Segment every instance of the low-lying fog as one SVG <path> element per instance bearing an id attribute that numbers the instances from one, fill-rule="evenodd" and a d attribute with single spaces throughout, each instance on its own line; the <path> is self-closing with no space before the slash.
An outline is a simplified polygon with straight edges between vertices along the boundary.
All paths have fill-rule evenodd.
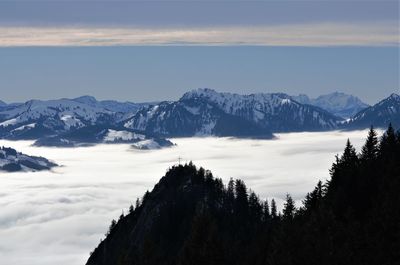
<path id="1" fill-rule="evenodd" d="M 41 155 L 63 166 L 55 169 L 51 172 L 21 173 L 0 173 L 0 255 L 2 264 L 26 265 L 81 265 L 85 263 L 91 251 L 95 248 L 106 231 L 112 219 L 117 219 L 120 214 L 124 210 L 147 190 L 152 188 L 170 166 L 178 163 L 178 157 L 182 157 L 183 162 L 191 160 L 197 165 L 211 170 L 215 176 L 222 178 L 226 184 L 230 177 L 244 179 L 248 187 L 264 198 L 276 198 L 280 205 L 287 192 L 297 200 L 297 206 L 308 191 L 311 191 L 319 179 L 324 180 L 329 176 L 328 171 L 334 159 L 335 154 L 342 152 L 347 138 L 360 150 L 368 131 L 337 132 L 279 134 L 277 140 L 243 140 L 224 138 L 197 138 L 171 139 L 178 146 L 162 150 L 142 151 L 131 149 L 129 145 L 101 145 L 74 149 L 33 147 L 26 141 L 15 142 L 0 140 L 0 144 L 31 155 Z"/>

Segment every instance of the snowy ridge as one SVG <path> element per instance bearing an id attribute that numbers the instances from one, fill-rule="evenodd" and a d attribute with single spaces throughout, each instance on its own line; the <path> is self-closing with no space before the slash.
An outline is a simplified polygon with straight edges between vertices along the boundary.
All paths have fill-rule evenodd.
<path id="1" fill-rule="evenodd" d="M 64 147 L 85 146 L 100 143 L 132 143 L 147 139 L 152 139 L 152 137 L 129 130 L 124 130 L 120 122 L 129 118 L 135 113 L 113 111 L 109 109 L 115 109 L 131 111 L 147 104 L 120 103 L 115 101 L 98 101 L 92 97 L 86 96 L 75 99 L 66 99 L 42 101 L 38 100 L 31 100 L 25 103 L 6 108 L 0 110 L 0 138 L 11 139 L 15 140 L 22 139 L 36 140 L 34 145 L 41 146 L 60 146 Z M 172 143 L 166 140 L 159 145 L 164 146 L 172 145 Z"/>
<path id="2" fill-rule="evenodd" d="M 28 155 L 17 152 L 15 149 L 3 147 L 0 147 L 0 171 L 6 171 L 10 172 L 21 171 L 31 171 L 48 170 L 57 165 L 42 157 L 28 156 Z"/>
<path id="3" fill-rule="evenodd" d="M 147 137 L 145 135 L 132 132 L 124 130 L 120 131 L 109 129 L 106 135 L 104 137 L 104 142 L 112 142 L 129 141 L 136 140 L 143 140 Z"/>
<path id="4" fill-rule="evenodd" d="M 400 127 L 400 95 L 393 93 L 388 98 L 384 99 L 376 104 L 361 111 L 348 121 L 345 125 L 350 128 L 360 128 L 367 127 L 372 125 L 376 127 L 387 127 L 390 122 L 396 127 Z"/>
<path id="5" fill-rule="evenodd" d="M 66 99 L 62 99 L 60 100 L 52 100 L 46 101 L 32 100 L 27 102 L 12 109 L 3 111 L 0 113 L 6 120 L 0 123 L 0 126 L 7 127 L 5 126 L 12 125 L 21 124 L 26 122 L 48 119 L 63 125 L 66 130 L 73 126 L 76 127 L 81 127 L 86 123 L 93 124 L 100 118 L 107 115 L 112 116 L 113 112 L 103 109 L 86 105 L 81 103 Z"/>
<path id="6" fill-rule="evenodd" d="M 288 95 L 281 93 L 241 95 L 232 93 L 220 93 L 210 89 L 197 89 L 186 93 L 177 102 L 163 102 L 157 105 L 142 109 L 131 118 L 126 121 L 124 125 L 127 128 L 169 136 L 208 136 L 206 135 L 249 137 L 273 137 L 271 132 L 290 131 L 325 130 L 337 128 L 338 123 L 341 119 L 317 107 L 302 104 L 294 100 Z"/>
<path id="7" fill-rule="evenodd" d="M 312 118 L 312 122 L 321 127 L 321 129 L 328 129 L 335 128 L 338 120 L 337 118 L 324 112 L 319 109 L 304 105 L 294 100 L 286 94 L 282 93 L 261 93 L 246 95 L 242 95 L 231 93 L 219 93 L 211 89 L 196 89 L 185 94 L 180 100 L 203 99 L 218 105 L 224 112 L 232 115 L 239 116 L 251 121 L 262 124 L 262 126 L 267 126 L 269 122 L 268 120 L 281 116 L 282 119 L 292 119 L 293 122 L 298 122 L 305 125 L 308 118 Z M 288 111 L 292 117 L 283 117 L 283 113 L 289 114 Z"/>

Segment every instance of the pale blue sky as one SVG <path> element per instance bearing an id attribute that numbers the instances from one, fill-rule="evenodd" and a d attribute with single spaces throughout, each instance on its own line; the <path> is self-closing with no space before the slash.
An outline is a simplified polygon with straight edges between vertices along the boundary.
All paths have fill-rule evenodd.
<path id="1" fill-rule="evenodd" d="M 368 103 L 374 103 L 393 92 L 399 92 L 399 63 L 398 28 L 399 16 L 398 1 L 227 1 L 31 1 L 0 1 L 0 101 L 23 101 L 33 98 L 45 99 L 76 96 L 90 94 L 100 99 L 112 99 L 138 101 L 168 100 L 177 99 L 187 90 L 200 87 L 214 88 L 220 91 L 244 93 L 263 92 L 284 92 L 290 94 L 304 93 L 314 96 L 335 91 L 341 91 L 356 95 Z"/>
<path id="2" fill-rule="evenodd" d="M 214 88 L 220 91 L 228 91 L 242 93 L 265 92 L 283 92 L 291 94 L 305 93 L 313 96 L 334 91 L 341 91 L 357 95 L 368 103 L 372 103 L 398 90 L 399 79 L 398 48 L 337 47 L 333 48 L 277 47 L 172 47 L 168 46 L 152 47 L 134 47 L 17 48 L 0 48 L 0 77 L 1 101 L 21 101 L 33 98 L 41 98 L 45 99 L 76 96 L 88 94 L 104 99 L 109 98 L 121 100 L 145 101 L 178 99 L 186 90 L 202 87 Z"/>
<path id="3" fill-rule="evenodd" d="M 176 1 L 134 1 L 104 0 L 100 1 L 92 0 L 72 0 L 68 1 L 56 0 L 46 1 L 28 0 L 22 1 L 18 0 L 6 1 L 2 0 L 0 4 L 0 24 L 23 25 L 96 25 L 109 26 L 116 25 L 149 27 L 181 26 L 185 27 L 211 25 L 243 25 L 288 24 L 310 22 L 334 22 L 394 20 L 398 20 L 398 1 L 376 0 L 310 0 L 306 1 L 296 0 L 237 1 L 233 0 L 207 1 L 180 0 Z"/>

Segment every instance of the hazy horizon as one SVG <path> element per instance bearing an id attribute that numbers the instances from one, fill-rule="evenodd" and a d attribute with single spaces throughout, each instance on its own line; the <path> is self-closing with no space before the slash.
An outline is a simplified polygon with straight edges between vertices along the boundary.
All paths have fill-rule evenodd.
<path id="1" fill-rule="evenodd" d="M 94 94 L 78 94 L 67 97 L 51 97 L 51 96 L 39 98 L 35 97 L 18 100 L 11 101 L 0 98 L 0 102 L 1 101 L 7 104 L 19 103 L 23 103 L 32 100 L 38 100 L 45 101 L 50 100 L 69 99 L 73 99 L 87 96 L 95 98 L 98 101 L 111 100 L 120 102 L 143 103 L 147 103 L 167 101 L 176 101 L 187 92 L 197 89 L 209 88 L 210 87 L 200 87 L 198 88 L 191 88 L 176 97 L 172 98 L 157 98 L 146 100 L 139 101 L 137 100 L 126 98 L 122 99 L 118 97 L 99 97 Z M 260 91 L 256 91 L 252 92 L 250 91 L 245 93 L 237 92 L 225 91 L 213 88 L 210 88 L 220 93 L 229 93 L 242 95 L 246 95 L 262 93 L 284 93 L 292 96 L 307 95 L 310 99 L 314 99 L 320 96 L 336 93 L 341 93 L 354 96 L 358 98 L 366 104 L 373 105 L 395 93 L 395 94 L 399 94 L 400 91 L 395 90 L 392 92 L 390 92 L 385 96 L 381 98 L 377 98 L 376 101 L 370 101 L 364 100 L 362 96 L 338 90 L 334 90 L 330 92 L 327 92 L 311 96 L 310 94 L 299 92 L 296 94 L 290 94 L 282 90 Z"/>

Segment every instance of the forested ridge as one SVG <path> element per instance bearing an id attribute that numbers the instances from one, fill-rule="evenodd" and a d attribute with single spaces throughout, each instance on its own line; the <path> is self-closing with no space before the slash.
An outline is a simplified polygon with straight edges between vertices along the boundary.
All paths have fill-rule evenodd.
<path id="1" fill-rule="evenodd" d="M 372 127 L 359 154 L 348 140 L 342 154 L 337 157 L 330 170 L 330 181 L 318 182 L 314 190 L 307 194 L 301 206 L 296 206 L 289 193 L 282 211 L 278 213 L 275 201 L 263 201 L 253 192 L 248 190 L 244 182 L 240 180 L 231 180 L 225 186 L 221 179 L 214 178 L 211 172 L 191 164 L 173 166 L 152 190 L 148 192 L 129 209 L 129 213 L 121 215 L 118 221 L 113 221 L 105 238 L 94 251 L 87 262 L 88 265 L 158 265 L 251 264 L 352 264 L 391 265 L 400 263 L 400 132 L 396 132 L 391 125 L 380 139 Z"/>

